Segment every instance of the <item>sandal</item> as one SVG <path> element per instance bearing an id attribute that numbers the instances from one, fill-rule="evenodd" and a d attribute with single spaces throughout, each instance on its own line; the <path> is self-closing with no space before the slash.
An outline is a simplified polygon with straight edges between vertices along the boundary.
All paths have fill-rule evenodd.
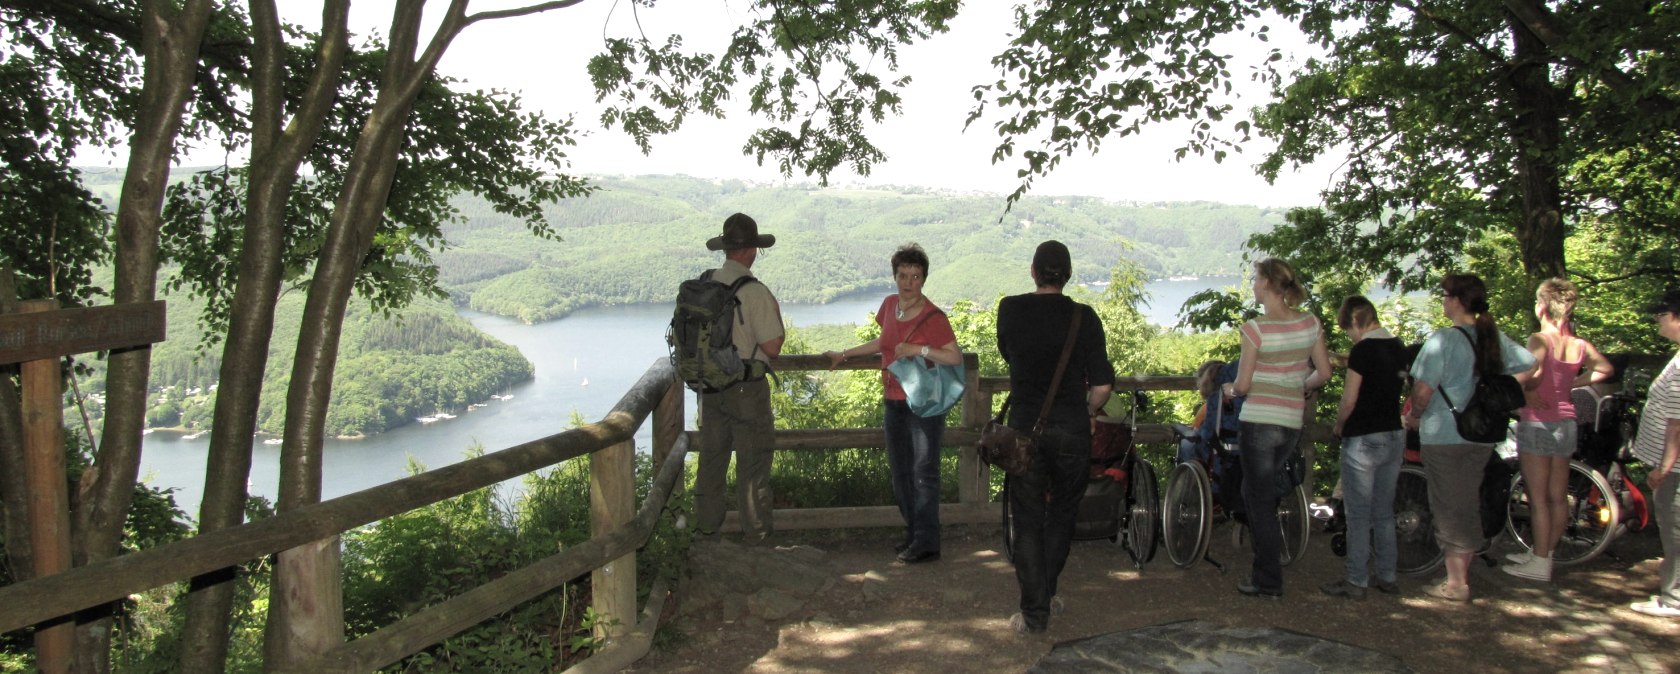
<path id="1" fill-rule="evenodd" d="M 1467 602 L 1471 599 L 1469 585 L 1453 586 L 1444 581 L 1426 586 L 1423 591 L 1427 595 L 1438 598 L 1452 601 Z"/>

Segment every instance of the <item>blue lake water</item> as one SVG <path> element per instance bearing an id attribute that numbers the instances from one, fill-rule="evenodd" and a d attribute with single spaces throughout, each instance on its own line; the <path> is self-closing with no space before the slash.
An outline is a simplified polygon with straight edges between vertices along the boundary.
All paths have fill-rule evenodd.
<path id="1" fill-rule="evenodd" d="M 510 319 L 463 310 L 461 314 L 487 333 L 518 348 L 535 366 L 535 378 L 506 391 L 512 398 L 486 401 L 486 406 L 429 424 L 412 424 L 361 440 L 326 440 L 323 468 L 323 498 L 334 498 L 406 476 L 410 460 L 434 468 L 458 462 L 475 443 L 490 452 L 564 431 L 576 412 L 586 423 L 600 419 L 656 360 L 668 357 L 663 335 L 672 312 L 671 304 L 649 304 L 586 309 L 556 321 L 529 326 Z M 140 477 L 155 486 L 174 488 L 181 508 L 196 517 L 204 476 L 209 436 L 189 440 L 177 433 L 156 432 L 145 437 Z M 784 318 L 796 326 L 868 322 L 883 296 L 871 293 L 821 305 L 784 304 Z M 1196 291 L 1238 283 L 1236 278 L 1161 280 L 1148 285 L 1152 300 L 1145 313 L 1156 323 L 1171 325 L 1182 302 Z M 272 499 L 276 496 L 280 445 L 256 443 L 249 491 Z M 637 437 L 638 448 L 650 446 L 650 434 L 645 428 Z M 687 415 L 695 414 L 692 394 Z"/>

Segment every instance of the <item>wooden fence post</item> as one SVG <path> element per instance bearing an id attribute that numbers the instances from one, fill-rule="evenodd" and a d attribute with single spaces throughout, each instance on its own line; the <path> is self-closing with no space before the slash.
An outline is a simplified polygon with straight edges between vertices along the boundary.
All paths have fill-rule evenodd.
<path id="1" fill-rule="evenodd" d="M 657 475 L 684 428 L 684 387 L 680 381 L 674 379 L 652 411 L 652 442 L 653 474 Z"/>
<path id="2" fill-rule="evenodd" d="M 989 502 L 990 475 L 988 466 L 979 460 L 976 449 L 972 446 L 959 447 L 958 467 L 959 479 L 959 501 L 964 504 L 984 504 Z M 969 360 L 967 371 L 967 384 L 962 403 L 961 423 L 963 427 L 977 431 L 983 428 L 991 414 L 992 394 L 980 392 L 978 357 L 973 354 L 965 354 L 965 360 Z"/>
<path id="3" fill-rule="evenodd" d="M 627 524 L 635 514 L 634 441 L 618 443 L 590 454 L 590 472 L 591 538 L 599 539 Z M 595 637 L 608 643 L 635 627 L 637 576 L 635 551 L 605 564 L 591 572 L 592 607 L 604 620 L 596 625 Z"/>
<path id="4" fill-rule="evenodd" d="M 59 357 L 48 357 L 20 363 L 25 473 L 31 545 L 33 549 L 33 577 L 39 578 L 62 572 L 71 567 L 70 538 L 66 468 L 63 442 L 62 403 L 63 385 Z M 74 653 L 74 620 L 65 619 L 37 631 L 34 636 L 39 670 L 50 673 L 70 671 Z M 56 300 L 34 300 L 20 303 L 19 313 L 50 312 L 57 308 Z"/>

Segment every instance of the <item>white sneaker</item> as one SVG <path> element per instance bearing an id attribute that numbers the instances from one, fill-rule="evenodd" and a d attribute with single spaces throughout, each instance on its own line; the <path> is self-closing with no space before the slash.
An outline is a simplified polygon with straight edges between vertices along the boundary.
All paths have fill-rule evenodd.
<path id="1" fill-rule="evenodd" d="M 1552 559 L 1548 557 L 1534 557 L 1523 563 L 1502 565 L 1501 570 L 1510 575 L 1522 578 L 1544 582 L 1550 582 L 1552 573 Z"/>
<path id="2" fill-rule="evenodd" d="M 1525 564 L 1535 558 L 1531 550 L 1523 550 L 1505 555 L 1505 560 L 1512 564 Z"/>
<path id="3" fill-rule="evenodd" d="M 1630 607 L 1632 610 L 1640 613 L 1659 617 L 1680 618 L 1680 608 L 1663 605 L 1658 597 L 1654 596 L 1647 601 L 1634 603 Z"/>

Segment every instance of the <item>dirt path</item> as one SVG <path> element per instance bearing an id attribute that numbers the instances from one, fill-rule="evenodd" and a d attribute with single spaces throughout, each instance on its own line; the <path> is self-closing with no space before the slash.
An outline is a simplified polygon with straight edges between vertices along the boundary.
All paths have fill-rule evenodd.
<path id="1" fill-rule="evenodd" d="M 1330 553 L 1328 537 L 1315 531 L 1306 558 L 1285 570 L 1287 596 L 1278 603 L 1239 596 L 1233 584 L 1247 568 L 1248 550 L 1232 548 L 1227 524 L 1214 530 L 1212 553 L 1231 569 L 1223 575 L 1209 564 L 1178 570 L 1161 553 L 1140 572 L 1119 548 L 1104 542 L 1077 542 L 1059 590 L 1068 612 L 1053 619 L 1048 635 L 1022 638 L 1006 628 L 1018 598 L 1012 567 L 1001 555 L 997 527 L 947 528 L 942 561 L 916 566 L 891 564 L 894 531 L 878 530 L 783 536 L 778 550 L 740 549 L 758 555 L 794 555 L 804 568 L 829 577 L 775 619 L 762 619 L 751 607 L 721 603 L 693 606 L 703 593 L 693 581 L 676 598 L 675 616 L 650 655 L 632 669 L 638 672 L 1016 672 L 1028 669 L 1057 642 L 1188 619 L 1241 627 L 1280 627 L 1395 655 L 1417 672 L 1680 672 L 1680 622 L 1647 617 L 1625 608 L 1653 590 L 1661 551 L 1653 530 L 1624 536 L 1610 550 L 1620 559 L 1601 557 L 1581 567 L 1562 570 L 1550 586 L 1518 580 L 1478 563 L 1472 573 L 1477 600 L 1467 606 L 1426 598 L 1419 591 L 1428 578 L 1401 577 L 1399 597 L 1372 593 L 1364 602 L 1327 597 L 1316 586 L 1340 575 L 1343 559 Z"/>

